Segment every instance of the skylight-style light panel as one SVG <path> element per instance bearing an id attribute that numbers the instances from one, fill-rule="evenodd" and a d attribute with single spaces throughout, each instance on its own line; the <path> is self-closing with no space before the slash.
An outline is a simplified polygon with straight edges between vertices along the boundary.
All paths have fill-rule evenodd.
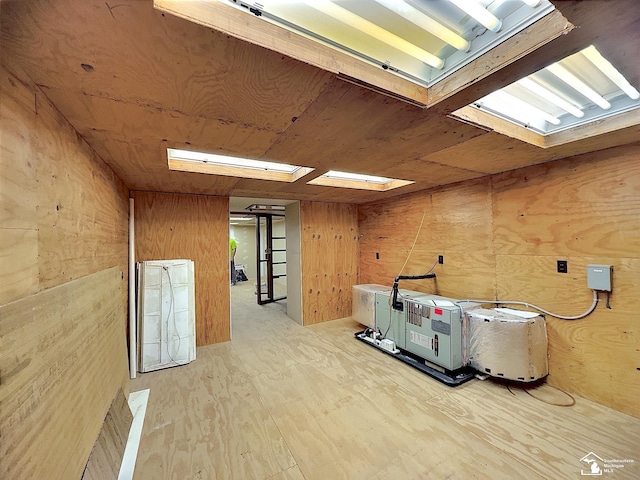
<path id="1" fill-rule="evenodd" d="M 369 175 L 330 170 L 326 174 L 322 175 L 327 178 L 334 178 L 339 179 L 360 181 L 369 183 L 380 184 L 385 184 L 394 180 L 385 177 Z"/>
<path id="2" fill-rule="evenodd" d="M 604 123 L 615 117 L 624 115 L 624 120 L 616 119 L 616 129 L 635 124 L 640 116 L 640 94 L 609 61 L 602 56 L 594 45 L 585 49 L 499 90 L 452 114 L 475 123 L 490 125 L 497 130 L 529 141 L 530 137 L 507 127 L 503 128 L 479 114 L 475 115 L 473 110 L 487 113 L 525 128 L 542 136 L 546 136 L 589 124 L 593 134 L 609 131 Z M 537 140 L 533 143 L 543 146 L 554 143 Z M 604 126 L 596 129 L 596 122 Z M 580 135 L 586 135 L 584 129 Z"/>
<path id="3" fill-rule="evenodd" d="M 280 172 L 292 174 L 302 167 L 285 164 L 266 161 L 221 155 L 192 151 L 173 149 L 168 149 L 168 154 L 170 158 L 200 162 L 207 164 L 218 165 L 224 165 L 270 171 Z"/>
<path id="4" fill-rule="evenodd" d="M 338 171 L 331 170 L 320 176 L 308 182 L 308 184 L 346 188 L 361 189 L 379 191 L 387 191 L 414 183 L 413 181 L 402 180 L 370 175 Z"/>
<path id="5" fill-rule="evenodd" d="M 554 6 L 547 0 L 428 0 L 314 0 L 298 1 L 264 0 L 257 2 L 245 0 L 226 0 L 233 6 L 296 33 L 334 48 L 414 82 L 427 87 L 444 78 L 554 10 Z"/>
<path id="6" fill-rule="evenodd" d="M 312 171 L 312 168 L 273 162 L 192 151 L 168 148 L 167 153 L 169 169 L 173 170 L 229 176 L 288 182 L 293 182 Z"/>

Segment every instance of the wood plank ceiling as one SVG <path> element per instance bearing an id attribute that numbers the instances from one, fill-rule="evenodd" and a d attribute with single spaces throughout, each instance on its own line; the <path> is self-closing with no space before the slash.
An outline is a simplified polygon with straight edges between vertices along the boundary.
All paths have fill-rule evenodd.
<path id="1" fill-rule="evenodd" d="M 563 157 L 638 141 L 640 133 L 639 125 L 545 150 L 447 117 L 448 113 L 594 42 L 636 87 L 640 82 L 640 69 L 634 49 L 640 44 L 639 10 L 634 0 L 553 2 L 575 29 L 430 108 L 423 109 L 346 82 L 329 72 L 154 9 L 152 0 L 120 0 L 117 4 L 100 0 L 5 0 L 1 1 L 2 62 L 14 62 L 34 80 L 66 118 L 130 189 L 201 194 L 360 203 L 518 168 Z M 329 168 L 412 180 L 416 183 L 387 193 L 307 185 L 307 179 L 286 183 L 170 171 L 167 166 L 166 146 L 188 148 L 316 167 L 315 177 Z"/>

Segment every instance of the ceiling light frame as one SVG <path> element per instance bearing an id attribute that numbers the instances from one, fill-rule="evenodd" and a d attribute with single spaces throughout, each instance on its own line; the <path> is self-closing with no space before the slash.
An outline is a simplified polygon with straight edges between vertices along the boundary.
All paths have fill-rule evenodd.
<path id="1" fill-rule="evenodd" d="M 540 0 L 534 7 L 523 2 L 518 9 L 502 19 L 498 19 L 488 10 L 474 0 L 447 0 L 469 16 L 472 11 L 481 27 L 479 35 L 468 41 L 470 48 L 465 49 L 457 49 L 444 60 L 428 52 L 423 53 L 434 57 L 418 70 L 410 70 L 391 59 L 383 58 L 374 58 L 373 54 L 367 54 L 356 50 L 346 45 L 289 21 L 276 13 L 277 7 L 286 2 L 270 1 L 257 2 L 248 0 L 226 0 L 230 5 L 243 12 L 252 14 L 262 20 L 287 29 L 295 34 L 303 35 L 311 40 L 347 54 L 359 60 L 382 68 L 388 73 L 398 76 L 418 85 L 428 88 L 443 80 L 532 24 L 553 12 L 555 8 L 552 3 Z M 330 16 L 366 34 L 368 21 L 360 17 L 361 26 L 357 26 L 357 15 L 327 0 L 309 0 L 295 3 L 305 4 Z M 420 57 L 419 48 L 390 32 L 377 28 L 375 33 L 371 30 L 373 36 L 378 39 L 390 38 L 388 44 L 406 52 L 417 50 L 411 56 Z M 485 33 L 481 33 L 486 27 L 481 21 L 492 27 Z M 387 2 L 372 0 L 383 5 Z"/>
<path id="2" fill-rule="evenodd" d="M 179 149 L 167 148 L 168 166 L 170 170 L 245 178 L 264 180 L 286 182 L 291 183 L 312 172 L 314 168 L 258 160 Z"/>
<path id="3" fill-rule="evenodd" d="M 640 94 L 634 96 L 635 89 L 613 65 L 604 58 L 594 45 L 580 51 L 486 96 L 454 112 L 451 117 L 516 138 L 541 147 L 546 148 L 640 124 Z M 528 89 L 539 102 L 540 98 L 566 113 L 553 118 L 544 117 L 549 112 L 537 114 L 531 109 L 528 116 L 523 114 L 524 108 L 511 109 L 507 102 L 500 104 L 494 100 L 501 95 L 515 94 L 514 86 L 523 87 L 519 91 L 523 95 Z M 583 104 L 577 106 L 543 87 L 536 80 L 547 82 L 555 78 L 554 89 L 563 86 L 561 91 L 564 97 L 584 98 Z M 603 70 L 607 80 L 602 79 L 594 80 L 599 76 L 598 71 Z M 581 78 L 570 71 L 570 67 L 581 74 Z M 575 108 L 580 110 L 571 112 Z M 559 116 L 561 121 L 556 121 Z"/>
<path id="4" fill-rule="evenodd" d="M 307 182 L 307 184 L 314 185 L 365 190 L 384 192 L 406 186 L 415 183 L 414 181 L 387 178 L 347 172 L 335 171 L 331 170 L 314 179 Z"/>

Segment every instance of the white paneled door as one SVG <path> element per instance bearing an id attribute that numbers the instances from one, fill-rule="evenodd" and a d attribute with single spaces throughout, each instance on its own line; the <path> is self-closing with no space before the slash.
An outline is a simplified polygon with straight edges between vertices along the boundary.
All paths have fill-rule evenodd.
<path id="1" fill-rule="evenodd" d="M 194 360 L 196 352 L 195 337 L 194 263 L 190 260 L 179 260 L 147 261 L 138 263 L 138 303 L 139 343 L 139 368 L 142 373 L 169 367 L 186 364 Z"/>

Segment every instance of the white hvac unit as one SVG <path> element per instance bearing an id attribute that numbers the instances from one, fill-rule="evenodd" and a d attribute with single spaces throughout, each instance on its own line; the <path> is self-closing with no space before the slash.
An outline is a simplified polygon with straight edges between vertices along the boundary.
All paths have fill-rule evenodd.
<path id="1" fill-rule="evenodd" d="M 391 287 L 375 284 L 352 285 L 352 318 L 359 323 L 370 328 L 375 328 L 376 292 L 391 292 Z"/>
<path id="2" fill-rule="evenodd" d="M 178 260 L 146 261 L 137 263 L 138 277 L 138 317 L 139 339 L 139 371 L 143 373 L 179 365 L 184 365 L 196 359 L 195 324 L 194 263 L 190 260 L 180 259 Z"/>

